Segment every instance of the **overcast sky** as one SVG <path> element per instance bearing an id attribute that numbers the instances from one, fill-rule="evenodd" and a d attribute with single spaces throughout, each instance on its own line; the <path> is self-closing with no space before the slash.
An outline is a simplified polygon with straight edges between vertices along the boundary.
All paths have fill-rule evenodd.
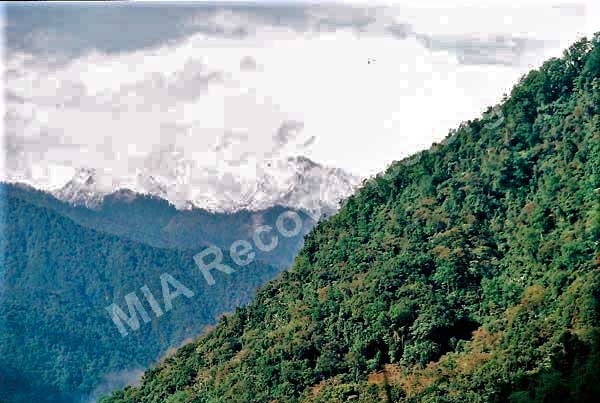
<path id="1" fill-rule="evenodd" d="M 421 0 L 379 6 L 312 4 L 281 5 L 273 1 L 262 5 L 218 3 L 208 4 L 51 4 L 7 5 L 5 11 L 5 147 L 6 163 L 2 177 L 25 177 L 46 187 L 60 186 L 80 167 L 111 169 L 115 175 L 125 174 L 159 158 L 176 158 L 200 161 L 201 168 L 234 169 L 250 157 L 261 161 L 299 155 L 366 177 L 384 169 L 388 164 L 444 138 L 459 122 L 476 117 L 487 107 L 498 102 L 524 73 L 562 50 L 578 38 L 600 30 L 599 6 L 593 2 L 525 1 L 430 2 Z"/>

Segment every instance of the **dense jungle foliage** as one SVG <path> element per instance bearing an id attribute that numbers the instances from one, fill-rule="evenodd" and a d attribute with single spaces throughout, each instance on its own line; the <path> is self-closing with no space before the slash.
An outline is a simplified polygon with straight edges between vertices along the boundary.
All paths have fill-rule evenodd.
<path id="1" fill-rule="evenodd" d="M 369 181 L 333 217 L 316 225 L 290 270 L 262 289 L 250 305 L 222 318 L 216 328 L 146 372 L 140 385 L 116 392 L 103 402 L 363 402 L 386 401 L 429 402 L 541 402 L 592 401 L 600 395 L 600 91 L 600 35 L 578 42 L 562 55 L 523 77 L 502 103 L 450 133 L 443 143 L 391 166 L 385 173 Z"/>

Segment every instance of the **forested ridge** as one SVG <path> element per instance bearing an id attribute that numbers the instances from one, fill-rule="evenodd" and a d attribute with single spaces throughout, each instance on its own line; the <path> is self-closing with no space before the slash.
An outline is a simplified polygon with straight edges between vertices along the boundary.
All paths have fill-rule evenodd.
<path id="1" fill-rule="evenodd" d="M 94 389 L 107 383 L 106 376 L 112 379 L 105 392 L 118 385 L 121 372 L 136 371 L 153 363 L 170 348 L 181 344 L 185 339 L 196 336 L 215 322 L 217 316 L 249 302 L 256 288 L 275 276 L 281 269 L 256 261 L 240 269 L 225 254 L 224 262 L 238 269 L 234 274 L 214 273 L 216 284 L 209 287 L 194 263 L 193 256 L 202 249 L 180 250 L 158 248 L 80 226 L 52 209 L 38 206 L 25 201 L 23 194 L 16 198 L 8 187 L 0 187 L 0 249 L 0 394 L 0 402 L 74 402 L 87 401 Z M 140 325 L 138 330 L 127 328 L 129 335 L 122 337 L 106 309 L 113 302 L 129 313 L 124 297 L 133 291 L 140 298 L 151 320 L 146 324 L 138 317 Z M 161 277 L 165 272 L 195 293 L 190 299 L 180 294 L 172 303 L 172 308 L 167 311 L 163 298 Z M 160 318 L 156 317 L 140 289 L 145 285 L 155 296 L 164 313 Z"/>
<path id="2" fill-rule="evenodd" d="M 278 216 L 289 209 L 277 205 L 262 211 L 241 211 L 234 213 L 215 213 L 196 208 L 179 210 L 167 201 L 156 197 L 138 194 L 124 189 L 108 195 L 97 205 L 91 208 L 59 200 L 49 193 L 35 189 L 23 184 L 10 184 L 0 183 L 0 192 L 10 197 L 17 198 L 39 207 L 47 208 L 67 218 L 84 227 L 156 247 L 180 250 L 200 250 L 210 245 L 215 245 L 227 250 L 234 241 L 241 239 L 251 240 L 257 221 L 274 224 Z M 304 226 L 299 235 L 290 238 L 280 237 L 277 248 L 267 253 L 257 250 L 257 260 L 279 268 L 287 268 L 301 246 L 303 240 L 302 236 L 312 228 L 314 220 L 300 211 Z"/>
<path id="3" fill-rule="evenodd" d="M 116 392 L 103 402 L 343 402 L 347 401 L 514 402 L 592 401 L 600 395 L 600 254 L 600 35 L 579 41 L 558 58 L 527 74 L 500 105 L 489 109 L 481 118 L 466 122 L 428 150 L 392 165 L 387 172 L 367 182 L 334 217 L 320 223 L 309 235 L 291 270 L 263 288 L 250 305 L 222 319 L 216 328 L 146 372 L 140 386 Z"/>

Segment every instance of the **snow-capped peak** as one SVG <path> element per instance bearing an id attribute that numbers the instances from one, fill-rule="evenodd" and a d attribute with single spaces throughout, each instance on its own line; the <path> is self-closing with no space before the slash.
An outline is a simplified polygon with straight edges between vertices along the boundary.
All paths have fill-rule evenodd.
<path id="1" fill-rule="evenodd" d="M 57 189 L 41 189 L 50 191 L 58 198 L 67 202 L 92 207 L 98 206 L 106 196 L 121 190 L 128 190 L 136 193 L 158 197 L 167 200 L 179 209 L 199 208 L 214 212 L 234 212 L 242 210 L 256 211 L 278 205 L 304 211 L 316 218 L 334 211 L 339 207 L 339 201 L 349 196 L 359 184 L 359 178 L 340 169 L 325 167 L 303 156 L 280 159 L 249 162 L 235 170 L 193 169 L 191 164 L 181 161 L 170 169 L 162 170 L 160 174 L 153 172 L 138 171 L 135 175 L 125 176 L 116 176 L 107 169 L 79 168 L 65 185 Z"/>

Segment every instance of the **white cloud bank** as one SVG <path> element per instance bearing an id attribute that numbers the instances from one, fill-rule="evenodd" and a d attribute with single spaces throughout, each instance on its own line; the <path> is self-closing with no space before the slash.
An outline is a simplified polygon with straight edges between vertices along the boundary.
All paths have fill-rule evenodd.
<path id="1" fill-rule="evenodd" d="M 374 174 L 390 163 L 441 139 L 462 121 L 475 117 L 486 107 L 499 101 L 520 76 L 550 56 L 555 56 L 580 36 L 592 33 L 591 16 L 598 17 L 593 5 L 475 6 L 471 7 L 449 6 L 444 2 L 440 7 L 404 6 L 369 8 L 345 7 L 309 7 L 299 15 L 281 17 L 276 6 L 264 14 L 259 10 L 219 9 L 190 16 L 186 23 L 198 28 L 194 35 L 158 46 L 119 53 L 88 51 L 72 60 L 54 59 L 46 53 L 42 57 L 21 50 L 9 52 L 6 62 L 5 168 L 1 174 L 4 179 L 24 181 L 41 188 L 56 189 L 64 185 L 78 168 L 96 168 L 108 172 L 107 187 L 112 186 L 111 178 L 166 175 L 178 180 L 188 180 L 186 170 L 191 168 L 197 187 L 226 178 L 234 187 L 255 182 L 260 167 L 298 155 L 363 176 Z"/>

